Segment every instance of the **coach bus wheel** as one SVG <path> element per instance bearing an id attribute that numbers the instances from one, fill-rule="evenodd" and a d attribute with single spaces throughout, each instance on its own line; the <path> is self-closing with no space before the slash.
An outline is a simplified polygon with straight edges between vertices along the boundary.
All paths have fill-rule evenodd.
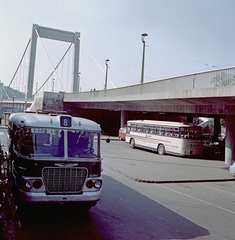
<path id="1" fill-rule="evenodd" d="M 163 144 L 159 144 L 158 149 L 158 154 L 160 155 L 164 155 L 165 153 L 165 148 Z"/>
<path id="2" fill-rule="evenodd" d="M 135 148 L 135 141 L 132 137 L 130 144 L 131 148 Z"/>

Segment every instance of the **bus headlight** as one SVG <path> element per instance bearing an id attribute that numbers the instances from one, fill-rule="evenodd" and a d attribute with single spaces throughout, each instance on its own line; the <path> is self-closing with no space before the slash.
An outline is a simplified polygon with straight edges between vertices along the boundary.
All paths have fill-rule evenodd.
<path id="1" fill-rule="evenodd" d="M 89 182 L 88 180 L 86 184 L 87 188 L 93 188 L 94 186 L 94 182 L 91 180 L 89 180 Z"/>
<path id="2" fill-rule="evenodd" d="M 26 180 L 25 185 L 26 189 L 31 189 L 33 186 L 36 190 L 37 189 L 41 188 L 42 184 L 42 181 L 40 180 L 35 180 L 29 179 L 31 180 Z"/>
<path id="3" fill-rule="evenodd" d="M 29 189 L 32 188 L 33 184 L 32 181 L 26 181 L 25 186 L 28 190 Z"/>
<path id="4" fill-rule="evenodd" d="M 100 179 L 94 179 L 92 180 L 88 180 L 86 184 L 87 188 L 91 189 L 91 188 L 95 187 L 93 188 L 100 189 L 102 185 L 102 180 Z"/>
<path id="5" fill-rule="evenodd" d="M 94 186 L 96 189 L 100 189 L 102 185 L 102 180 L 100 179 L 97 180 L 95 180 L 94 185 Z"/>
<path id="6" fill-rule="evenodd" d="M 33 183 L 33 187 L 37 189 L 41 188 L 42 184 L 42 181 L 40 180 L 35 180 Z"/>

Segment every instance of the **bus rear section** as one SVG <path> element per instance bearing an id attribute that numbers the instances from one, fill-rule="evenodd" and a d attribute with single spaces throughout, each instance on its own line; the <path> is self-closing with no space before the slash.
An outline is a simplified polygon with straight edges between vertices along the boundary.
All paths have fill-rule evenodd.
<path id="1" fill-rule="evenodd" d="M 10 115 L 8 132 L 9 140 L 9 155 L 8 173 L 13 177 L 18 200 L 22 203 L 80 203 L 89 208 L 95 205 L 100 200 L 102 189 L 102 178 L 101 174 L 102 168 L 101 164 L 102 160 L 100 152 L 100 138 L 101 130 L 99 125 L 92 121 L 85 119 L 61 115 L 53 116 L 40 114 L 20 113 Z"/>
<path id="2" fill-rule="evenodd" d="M 131 120 L 127 122 L 126 142 L 129 143 L 132 148 L 138 147 L 147 149 L 158 152 L 158 154 L 162 155 L 166 153 L 174 155 L 185 156 L 198 156 L 202 154 L 203 144 L 201 135 L 202 133 L 202 128 L 195 125 L 176 122 L 157 121 L 143 120 Z"/>

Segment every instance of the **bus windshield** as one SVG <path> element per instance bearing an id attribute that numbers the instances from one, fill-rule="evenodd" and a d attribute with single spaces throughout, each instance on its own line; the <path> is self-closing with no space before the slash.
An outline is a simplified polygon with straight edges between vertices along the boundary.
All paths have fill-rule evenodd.
<path id="1" fill-rule="evenodd" d="M 17 134 L 19 134 L 18 138 L 20 147 L 20 153 L 25 156 L 32 158 L 51 157 L 56 157 L 60 158 L 65 156 L 65 139 L 67 139 L 68 153 L 68 157 L 73 158 L 93 158 L 98 156 L 98 132 L 87 132 L 83 130 L 67 130 L 44 128 L 24 128 Z M 64 136 L 67 135 L 67 138 Z"/>
<path id="2" fill-rule="evenodd" d="M 70 158 L 77 157 L 81 157 L 92 158 L 97 157 L 98 143 L 98 133 L 94 132 L 86 132 L 83 130 L 77 131 L 79 130 L 73 131 L 68 131 L 68 157 L 72 157 Z"/>
<path id="3" fill-rule="evenodd" d="M 29 128 L 23 128 L 21 132 L 21 137 L 22 141 L 20 143 L 20 153 L 23 155 L 31 157 L 63 157 L 64 155 L 64 131 L 62 130 L 57 129 Z"/>

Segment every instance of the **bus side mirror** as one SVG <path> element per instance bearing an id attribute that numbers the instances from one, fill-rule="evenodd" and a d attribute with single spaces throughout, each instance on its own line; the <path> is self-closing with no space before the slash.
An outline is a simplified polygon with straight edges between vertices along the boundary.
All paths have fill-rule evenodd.
<path id="1" fill-rule="evenodd" d="M 108 143 L 110 143 L 110 138 L 107 138 L 106 141 Z"/>

